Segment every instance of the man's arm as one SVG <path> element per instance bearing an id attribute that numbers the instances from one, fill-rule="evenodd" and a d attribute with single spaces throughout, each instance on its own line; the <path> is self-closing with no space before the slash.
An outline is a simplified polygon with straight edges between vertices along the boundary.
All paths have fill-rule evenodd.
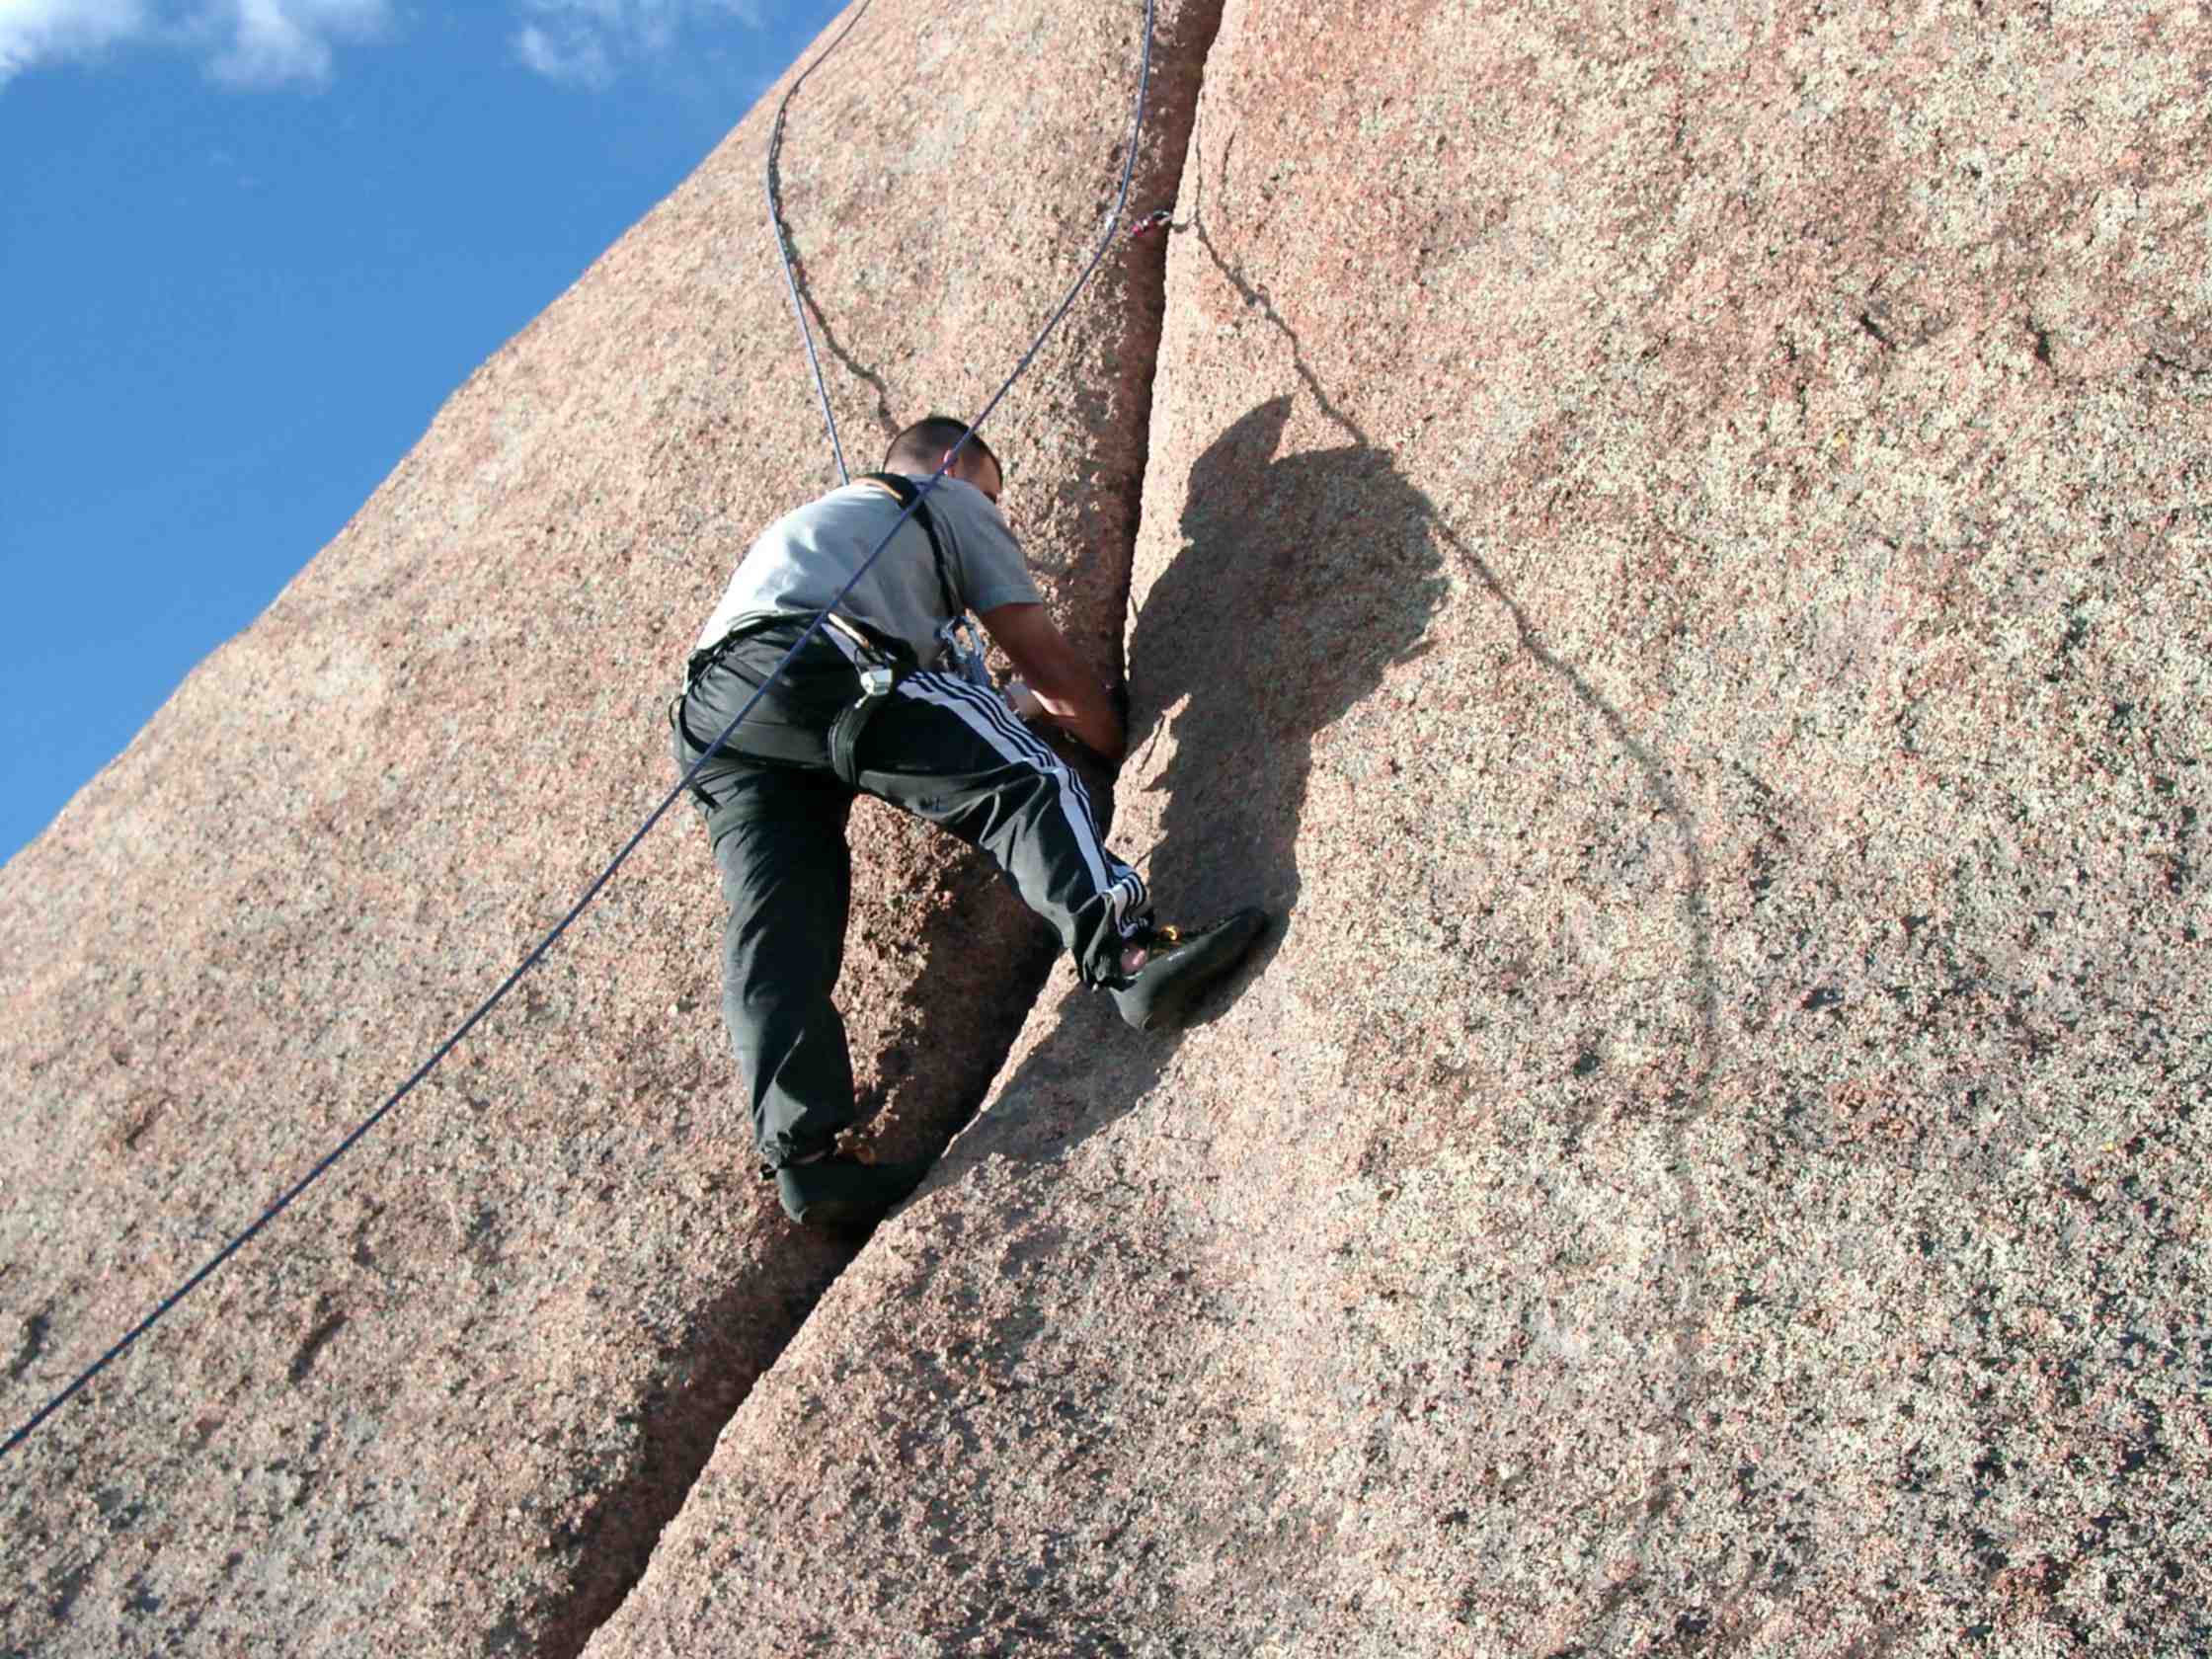
<path id="1" fill-rule="evenodd" d="M 1006 603 L 980 613 L 980 620 L 1034 691 L 1049 717 L 1109 761 L 1118 762 L 1127 750 L 1124 726 L 1101 687 L 1075 654 L 1042 603 Z"/>

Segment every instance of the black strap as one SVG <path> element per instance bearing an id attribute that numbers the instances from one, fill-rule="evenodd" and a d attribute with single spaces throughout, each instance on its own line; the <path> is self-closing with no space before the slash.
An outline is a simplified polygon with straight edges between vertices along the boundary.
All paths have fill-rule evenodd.
<path id="1" fill-rule="evenodd" d="M 832 723 L 826 738 L 832 772 L 849 787 L 859 788 L 858 744 L 868 724 L 889 699 L 884 692 L 868 692 L 842 710 Z"/>
<path id="2" fill-rule="evenodd" d="M 693 651 L 687 660 L 683 689 L 672 700 L 669 709 L 670 724 L 690 750 L 699 751 L 706 748 L 693 734 L 687 719 L 688 700 L 703 676 L 736 645 L 776 625 L 781 618 L 755 618 L 736 624 L 714 645 Z M 720 805 L 694 775 L 687 787 L 695 800 L 710 813 Z"/>
<path id="3" fill-rule="evenodd" d="M 928 506 L 919 489 L 911 480 L 894 473 L 880 472 L 863 475 L 862 481 L 883 485 L 895 495 L 903 508 L 912 507 L 911 517 L 923 528 L 931 547 L 941 597 L 948 619 L 958 618 L 966 612 L 967 606 L 959 601 L 947 573 L 948 560 Z"/>

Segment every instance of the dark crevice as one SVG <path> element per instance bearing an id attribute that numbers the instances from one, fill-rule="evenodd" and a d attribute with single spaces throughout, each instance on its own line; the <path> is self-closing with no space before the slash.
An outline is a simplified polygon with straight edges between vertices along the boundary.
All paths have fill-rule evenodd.
<path id="1" fill-rule="evenodd" d="M 1148 236 L 1127 257 L 1131 305 L 1149 325 L 1150 339 L 1129 388 L 1141 463 L 1121 487 L 1129 535 L 1118 587 L 1116 653 L 1117 677 L 1126 696 L 1131 594 L 1134 585 L 1136 544 L 1141 534 L 1143 500 L 1149 474 L 1151 411 L 1155 400 L 1159 354 L 1165 327 L 1167 256 L 1171 238 L 1182 227 L 1169 221 Z M 1179 98 L 1159 100 L 1165 109 L 1155 130 L 1162 154 L 1176 157 L 1171 176 L 1159 179 L 1157 208 L 1171 209 L 1187 173 L 1193 175 L 1195 192 L 1203 192 L 1203 171 L 1192 174 L 1192 164 L 1202 152 L 1201 102 L 1207 62 L 1220 29 L 1226 0 L 1194 6 L 1176 20 L 1177 37 L 1162 42 L 1161 91 L 1172 76 L 1183 77 Z M 1156 204 L 1132 200 L 1131 215 L 1141 218 Z"/>
<path id="2" fill-rule="evenodd" d="M 548 1541 L 549 1549 L 576 1557 L 567 1592 L 555 1604 L 509 1611 L 507 1644 L 542 1659 L 575 1659 L 643 1579 L 664 1530 L 678 1517 L 727 1426 L 860 1247 L 793 1231 L 781 1266 L 788 1325 L 777 1338 L 759 1329 L 760 1286 L 750 1282 L 730 1287 L 698 1311 L 681 1350 L 667 1358 L 661 1388 L 638 1405 L 643 1447 L 624 1477 L 600 1492 L 587 1513 Z M 886 1102 L 918 1080 L 917 1094 L 960 1095 L 933 1077 L 889 1077 L 861 1102 L 863 1124 L 876 1107 L 879 1156 L 940 1150 L 977 1113 L 1049 981 L 1058 949 L 1040 923 L 1032 950 L 989 964 L 972 1003 L 999 1014 L 981 1034 L 983 1056 L 953 1112 L 922 1123 Z M 1142 157 L 1128 209 L 1133 218 L 1175 197 L 1192 136 L 1205 60 L 1218 33 L 1225 0 L 1199 0 L 1165 23 L 1154 43 L 1151 93 L 1144 143 L 1153 160 L 1148 170 Z M 1126 614 L 1148 454 L 1150 413 L 1165 307 L 1165 235 L 1121 252 L 1127 311 L 1150 337 L 1133 341 L 1115 396 L 1135 424 L 1138 464 L 1114 490 L 1124 511 L 1115 631 Z M 996 878 L 980 859 L 968 859 L 950 873 L 955 902 L 935 914 L 917 944 L 927 961 L 952 963 L 972 958 L 979 908 L 995 899 Z M 831 356 L 877 394 L 877 418 L 888 435 L 896 432 L 887 383 L 840 343 L 795 257 L 794 281 Z M 907 1048 L 927 1052 L 916 1031 Z M 536 1640 L 514 1644 L 530 1628 Z"/>
<path id="3" fill-rule="evenodd" d="M 547 1550 L 573 1558 L 568 1590 L 554 1606 L 510 1610 L 506 1622 L 514 1633 L 504 1649 L 495 1630 L 487 1652 L 529 1652 L 541 1659 L 574 1659 L 642 1578 L 661 1533 L 677 1514 L 703 1471 L 721 1432 L 850 1256 L 852 1249 L 795 1233 L 789 1241 L 796 1271 L 786 1275 L 796 1296 L 786 1304 L 790 1327 L 763 1359 L 756 1325 L 760 1300 L 755 1284 L 734 1284 L 692 1316 L 683 1348 L 667 1360 L 661 1384 L 634 1407 L 642 1424 L 641 1449 L 622 1478 L 599 1492 L 588 1511 L 547 1540 Z"/>

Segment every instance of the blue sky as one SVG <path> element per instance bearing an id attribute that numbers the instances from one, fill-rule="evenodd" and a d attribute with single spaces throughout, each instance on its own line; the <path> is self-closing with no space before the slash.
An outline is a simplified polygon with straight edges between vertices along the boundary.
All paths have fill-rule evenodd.
<path id="1" fill-rule="evenodd" d="M 246 626 L 340 528 L 420 436 L 443 399 L 685 176 L 841 9 L 838 0 L 502 0 L 434 7 L 399 0 L 0 0 L 0 860 L 40 834 L 75 791 L 124 747 L 197 661 Z"/>

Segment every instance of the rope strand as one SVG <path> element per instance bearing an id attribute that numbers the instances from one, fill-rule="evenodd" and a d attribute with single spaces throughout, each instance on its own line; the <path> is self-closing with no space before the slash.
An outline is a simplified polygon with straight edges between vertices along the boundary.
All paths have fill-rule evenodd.
<path id="1" fill-rule="evenodd" d="M 765 156 L 763 179 L 770 222 L 790 302 L 801 334 L 822 414 L 825 421 L 840 485 L 851 482 L 824 376 L 798 288 L 790 255 L 790 240 L 780 201 L 779 160 L 787 112 L 793 97 L 817 68 L 836 50 L 874 1 L 862 0 L 841 31 L 793 81 L 778 104 Z"/>

